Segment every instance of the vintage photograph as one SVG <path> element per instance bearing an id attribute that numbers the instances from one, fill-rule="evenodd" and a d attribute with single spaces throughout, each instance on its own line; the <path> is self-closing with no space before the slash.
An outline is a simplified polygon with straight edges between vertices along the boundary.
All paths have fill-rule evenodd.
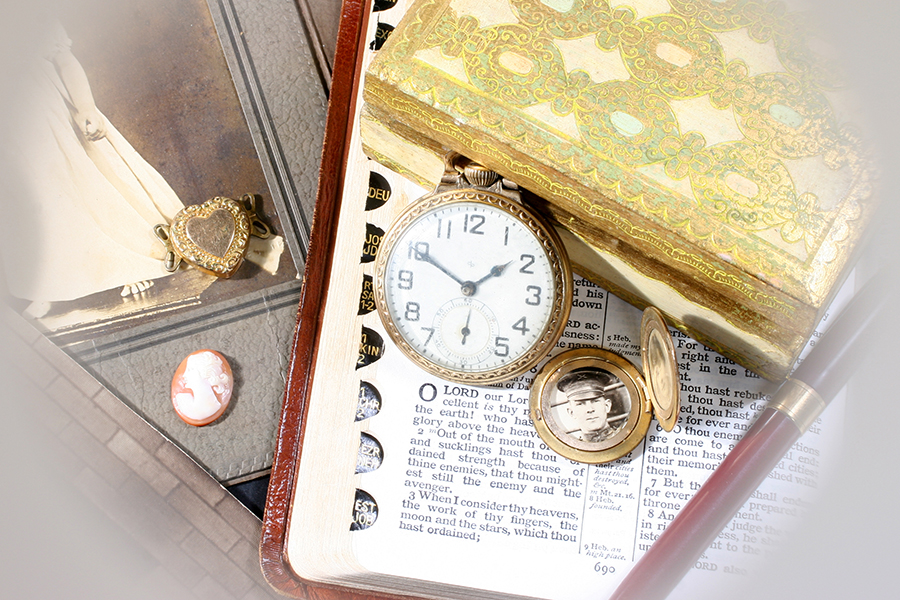
<path id="1" fill-rule="evenodd" d="M 599 450 L 610 446 L 613 439 L 624 427 L 631 411 L 632 403 L 629 392 L 624 382 L 611 372 L 597 367 L 581 367 L 560 375 L 553 389 L 544 389 L 549 399 L 548 424 L 552 432 L 564 443 L 586 450 Z"/>
<path id="2" fill-rule="evenodd" d="M 153 3 L 127 0 L 120 2 L 83 2 L 77 11 L 56 13 L 36 8 L 32 15 L 36 39 L 19 76 L 20 113 L 9 127 L 4 152 L 11 197 L 5 217 L 14 225 L 0 238 L 5 286 L 12 306 L 62 344 L 113 331 L 125 324 L 146 323 L 181 310 L 215 303 L 297 278 L 297 261 L 287 249 L 282 228 L 205 0 L 161 0 Z M 167 246 L 154 231 L 158 226 L 169 227 L 181 210 L 221 196 L 237 200 L 246 195 L 253 197 L 258 218 L 274 232 L 265 239 L 251 235 L 241 267 L 227 280 L 182 263 L 175 271 L 166 271 Z M 208 247 L 227 248 L 235 234 L 234 226 L 205 231 Z"/>

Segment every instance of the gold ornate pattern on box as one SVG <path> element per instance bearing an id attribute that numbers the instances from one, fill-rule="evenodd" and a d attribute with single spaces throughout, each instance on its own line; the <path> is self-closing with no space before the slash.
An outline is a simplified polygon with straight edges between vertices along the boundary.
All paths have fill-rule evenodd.
<path id="1" fill-rule="evenodd" d="M 669 13 L 647 14 L 658 2 L 636 2 L 612 7 L 606 0 L 573 0 L 567 3 L 535 0 L 439 0 L 417 3 L 369 70 L 368 99 L 393 112 L 404 124 L 428 123 L 443 144 L 451 141 L 508 176 L 523 175 L 517 182 L 568 205 L 569 212 L 590 216 L 612 233 L 696 272 L 715 286 L 722 286 L 789 316 L 797 303 L 819 307 L 828 298 L 871 210 L 873 170 L 856 128 L 842 122 L 829 94 L 844 85 L 835 63 L 811 51 L 814 32 L 806 15 L 789 11 L 784 3 L 749 0 L 669 0 Z M 503 150 L 509 147 L 543 165 L 566 174 L 584 187 L 566 186 Z M 773 289 L 772 295 L 760 292 L 759 281 Z M 550 6 L 572 5 L 563 12 Z"/>

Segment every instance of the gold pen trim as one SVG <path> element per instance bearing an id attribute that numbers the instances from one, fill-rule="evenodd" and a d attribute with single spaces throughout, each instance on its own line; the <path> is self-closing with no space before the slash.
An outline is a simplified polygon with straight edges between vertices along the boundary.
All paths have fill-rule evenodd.
<path id="1" fill-rule="evenodd" d="M 802 381 L 788 378 L 767 406 L 785 414 L 792 420 L 801 432 L 805 432 L 826 407 L 826 403 L 814 389 Z"/>

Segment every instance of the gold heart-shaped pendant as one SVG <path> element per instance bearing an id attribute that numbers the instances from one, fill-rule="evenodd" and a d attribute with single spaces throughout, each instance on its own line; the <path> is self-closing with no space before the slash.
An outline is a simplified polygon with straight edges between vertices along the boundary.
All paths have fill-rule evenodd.
<path id="1" fill-rule="evenodd" d="M 250 229 L 250 220 L 245 209 L 237 202 L 229 198 L 216 197 L 200 205 L 188 206 L 177 214 L 170 228 L 169 234 L 174 251 L 185 259 L 202 270 L 221 277 L 231 277 L 241 265 L 249 241 Z"/>
<path id="2" fill-rule="evenodd" d="M 176 256 L 167 258 L 165 267 L 169 270 L 176 270 L 180 259 L 183 259 L 204 271 L 217 276 L 227 278 L 232 276 L 241 265 L 248 245 L 251 231 L 251 222 L 246 210 L 237 201 L 223 197 L 216 197 L 200 205 L 187 206 L 177 214 L 167 232 L 160 226 L 156 228 L 157 235 L 167 243 Z"/>
<path id="3" fill-rule="evenodd" d="M 165 267 L 168 272 L 175 272 L 183 260 L 210 274 L 225 278 L 231 277 L 241 265 L 248 246 L 250 234 L 265 239 L 271 234 L 271 229 L 256 216 L 256 197 L 245 193 L 240 202 L 226 197 L 216 197 L 201 204 L 188 206 L 177 213 L 171 225 L 157 225 L 153 231 L 166 247 Z"/>

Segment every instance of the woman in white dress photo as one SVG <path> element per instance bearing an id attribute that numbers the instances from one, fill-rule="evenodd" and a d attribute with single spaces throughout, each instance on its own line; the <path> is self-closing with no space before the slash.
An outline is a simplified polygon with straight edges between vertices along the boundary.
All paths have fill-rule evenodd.
<path id="1" fill-rule="evenodd" d="M 17 198 L 13 204 L 14 217 L 3 247 L 8 290 L 12 296 L 33 302 L 29 312 L 38 317 L 51 302 L 71 300 L 118 287 L 124 296 L 145 290 L 152 280 L 167 275 L 162 262 L 166 250 L 153 233 L 153 226 L 169 222 L 185 206 L 162 176 L 138 154 L 130 144 L 97 109 L 85 71 L 72 52 L 72 44 L 61 25 L 56 24 L 37 68 L 32 70 L 20 95 L 27 102 L 14 139 L 9 147 L 20 177 Z"/>

